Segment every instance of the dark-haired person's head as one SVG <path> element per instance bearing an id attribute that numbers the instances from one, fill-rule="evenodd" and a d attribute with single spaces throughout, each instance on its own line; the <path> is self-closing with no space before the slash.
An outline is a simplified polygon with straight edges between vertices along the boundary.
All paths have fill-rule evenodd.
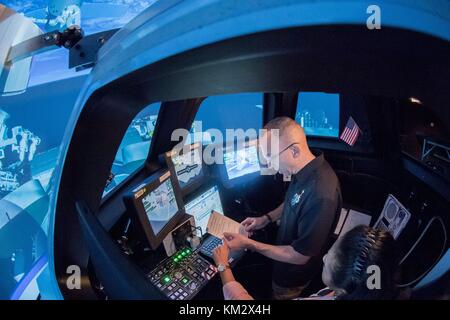
<path id="1" fill-rule="evenodd" d="M 322 275 L 322 279 L 325 284 L 336 292 L 338 299 L 353 300 L 376 300 L 395 299 L 397 295 L 396 284 L 395 278 L 397 273 L 398 259 L 398 255 L 395 241 L 389 232 L 375 229 L 365 226 L 358 226 L 348 232 L 338 239 L 330 250 L 324 257 L 324 266 Z"/>

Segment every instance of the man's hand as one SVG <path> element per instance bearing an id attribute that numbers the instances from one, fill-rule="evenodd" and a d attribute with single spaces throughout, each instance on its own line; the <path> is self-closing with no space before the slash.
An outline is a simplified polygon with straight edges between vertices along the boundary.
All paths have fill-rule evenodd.
<path id="1" fill-rule="evenodd" d="M 228 247 L 231 251 L 237 251 L 249 248 L 251 244 L 252 240 L 243 235 L 235 233 L 224 233 L 224 242 Z"/>
<path id="2" fill-rule="evenodd" d="M 243 226 L 245 231 L 251 234 L 255 231 L 263 228 L 269 224 L 269 220 L 266 216 L 263 216 L 259 217 L 253 217 L 247 218 L 243 221 L 241 223 L 242 227 Z"/>
<path id="3" fill-rule="evenodd" d="M 229 249 L 227 245 L 226 244 L 219 246 L 213 250 L 213 258 L 216 264 L 217 265 L 221 264 L 224 265 L 228 265 L 229 255 Z"/>

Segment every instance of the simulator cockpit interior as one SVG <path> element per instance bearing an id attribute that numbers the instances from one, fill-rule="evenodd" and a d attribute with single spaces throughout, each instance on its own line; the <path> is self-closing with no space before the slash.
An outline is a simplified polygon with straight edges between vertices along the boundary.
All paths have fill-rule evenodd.
<path id="1" fill-rule="evenodd" d="M 450 161 L 450 2 L 377 1 L 383 18 L 379 29 L 376 24 L 377 10 L 364 1 L 206 1 L 202 2 L 158 0 L 123 26 L 85 35 L 82 14 L 91 6 L 117 20 L 128 8 L 78 0 L 59 16 L 81 13 L 81 28 L 62 23 L 58 29 L 44 12 L 33 11 L 33 20 L 27 20 L 18 8 L 0 5 L 0 71 L 0 127 L 0 266 L 2 299 L 153 299 L 160 300 L 285 299 L 314 297 L 350 298 L 352 289 L 346 287 L 346 295 L 337 294 L 342 275 L 332 274 L 333 281 L 327 280 L 326 265 L 352 259 L 353 280 L 361 278 L 380 240 L 395 245 L 395 292 L 385 299 L 449 299 Z M 48 72 L 30 57 L 54 46 L 66 53 L 67 63 L 78 76 L 64 76 L 56 81 L 26 84 L 17 74 Z M 29 36 L 8 31 L 15 24 L 29 31 Z M 353 251 L 351 237 L 362 238 L 366 239 Z M 380 254 L 385 269 L 390 255 Z M 320 291 L 331 284 L 336 290 Z"/>

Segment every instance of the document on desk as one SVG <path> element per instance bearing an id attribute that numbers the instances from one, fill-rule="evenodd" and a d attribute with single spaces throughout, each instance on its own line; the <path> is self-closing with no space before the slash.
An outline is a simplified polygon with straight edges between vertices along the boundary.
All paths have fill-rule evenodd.
<path id="1" fill-rule="evenodd" d="M 248 233 L 244 231 L 243 226 L 237 222 L 215 211 L 213 211 L 209 218 L 207 226 L 207 231 L 208 233 L 221 239 L 223 238 L 223 232 L 234 233 L 239 233 L 248 236 Z"/>

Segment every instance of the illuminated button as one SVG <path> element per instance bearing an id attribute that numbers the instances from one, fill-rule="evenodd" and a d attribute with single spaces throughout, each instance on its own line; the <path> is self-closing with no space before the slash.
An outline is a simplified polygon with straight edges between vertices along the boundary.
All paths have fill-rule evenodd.
<path id="1" fill-rule="evenodd" d="M 186 256 L 187 254 L 188 253 L 184 251 L 180 254 L 183 256 Z"/>
<path id="2" fill-rule="evenodd" d="M 189 281 L 187 278 L 183 278 L 182 281 L 182 283 L 186 285 Z"/>
<path id="3" fill-rule="evenodd" d="M 175 295 L 171 295 L 170 298 L 173 300 L 176 298 Z"/>
<path id="4" fill-rule="evenodd" d="M 180 259 L 176 258 L 175 257 L 174 262 L 178 262 L 179 260 Z"/>
<path id="5" fill-rule="evenodd" d="M 163 276 L 163 282 L 166 284 L 170 283 L 171 279 L 169 276 L 165 276 L 164 278 Z"/>
<path id="6" fill-rule="evenodd" d="M 180 253 L 177 257 L 178 259 L 182 259 L 182 255 Z"/>

